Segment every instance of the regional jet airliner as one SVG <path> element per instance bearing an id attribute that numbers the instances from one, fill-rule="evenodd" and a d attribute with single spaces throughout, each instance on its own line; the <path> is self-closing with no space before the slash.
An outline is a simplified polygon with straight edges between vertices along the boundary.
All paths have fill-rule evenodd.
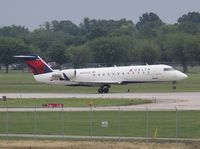
<path id="1" fill-rule="evenodd" d="M 110 88 L 112 84 L 117 84 L 121 85 L 131 83 L 138 83 L 161 82 L 175 82 L 187 78 L 187 75 L 167 65 L 147 65 L 127 66 L 98 68 L 71 69 L 59 70 L 54 70 L 43 60 L 39 56 L 35 55 L 19 55 L 13 57 L 21 58 L 25 59 L 26 63 L 31 70 L 36 81 L 51 84 L 60 84 L 70 86 L 99 86 L 98 93 L 108 93 Z"/>

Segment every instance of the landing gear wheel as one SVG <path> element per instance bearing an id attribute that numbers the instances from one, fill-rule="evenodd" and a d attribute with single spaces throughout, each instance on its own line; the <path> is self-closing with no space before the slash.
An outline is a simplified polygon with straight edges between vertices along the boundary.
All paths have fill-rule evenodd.
<path id="1" fill-rule="evenodd" d="M 174 89 L 172 90 L 176 90 L 176 86 L 171 87 Z"/>
<path id="2" fill-rule="evenodd" d="M 111 86 L 104 85 L 106 86 L 102 86 L 98 89 L 98 93 L 108 93 L 109 91 L 109 87 Z"/>
<path id="3" fill-rule="evenodd" d="M 103 89 L 101 88 L 99 88 L 98 91 L 98 93 L 103 93 Z"/>
<path id="4" fill-rule="evenodd" d="M 105 87 L 104 86 L 103 91 L 104 93 L 108 93 L 109 92 L 109 88 Z"/>

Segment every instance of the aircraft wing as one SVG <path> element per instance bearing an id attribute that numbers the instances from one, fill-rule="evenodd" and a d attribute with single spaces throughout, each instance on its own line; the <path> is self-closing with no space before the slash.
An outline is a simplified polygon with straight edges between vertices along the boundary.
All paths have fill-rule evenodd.
<path id="1" fill-rule="evenodd" d="M 72 81 L 75 82 L 81 85 L 93 86 L 97 86 L 107 84 L 123 84 L 123 81 L 119 82 L 115 81 L 92 81 L 88 82 L 82 81 Z"/>

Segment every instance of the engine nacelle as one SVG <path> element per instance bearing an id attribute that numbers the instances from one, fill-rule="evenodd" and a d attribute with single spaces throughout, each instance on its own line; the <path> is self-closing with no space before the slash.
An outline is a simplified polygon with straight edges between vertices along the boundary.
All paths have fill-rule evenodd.
<path id="1" fill-rule="evenodd" d="M 76 69 L 67 69 L 69 70 L 65 70 L 64 74 L 71 80 L 73 80 L 76 76 Z"/>
<path id="2" fill-rule="evenodd" d="M 59 73 L 54 73 L 53 75 L 52 73 L 51 80 L 51 81 L 55 80 L 59 80 L 63 79 L 62 75 Z"/>

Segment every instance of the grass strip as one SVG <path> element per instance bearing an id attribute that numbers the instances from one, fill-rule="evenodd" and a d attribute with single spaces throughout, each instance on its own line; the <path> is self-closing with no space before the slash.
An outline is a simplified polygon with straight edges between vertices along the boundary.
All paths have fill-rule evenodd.
<path id="1" fill-rule="evenodd" d="M 58 98 L 60 99 L 8 99 L 5 101 L 0 100 L 0 107 L 7 107 L 5 106 L 12 107 L 34 107 L 32 106 L 41 107 L 42 105 L 49 104 L 54 104 L 52 103 L 59 104 L 63 104 L 65 108 L 66 107 L 87 107 L 91 105 L 95 107 L 106 106 L 121 106 L 136 105 L 143 104 L 152 103 L 152 100 L 138 99 L 110 99 L 112 98 L 104 99 L 100 99 L 102 98 L 96 99 L 88 99 L 70 98 L 62 99 Z"/>
<path id="2" fill-rule="evenodd" d="M 200 111 L 178 111 L 178 114 L 176 116 L 176 111 L 148 111 L 148 118 L 147 115 L 147 111 L 102 111 L 68 112 L 36 112 L 0 112 L 0 133 L 21 134 L 45 134 L 68 135 L 93 136 L 118 136 L 141 137 L 146 137 L 146 136 L 154 138 L 160 137 L 173 138 L 177 137 L 182 138 L 200 138 L 200 131 L 199 127 L 200 123 Z M 109 127 L 102 127 L 102 121 L 107 121 Z"/>

